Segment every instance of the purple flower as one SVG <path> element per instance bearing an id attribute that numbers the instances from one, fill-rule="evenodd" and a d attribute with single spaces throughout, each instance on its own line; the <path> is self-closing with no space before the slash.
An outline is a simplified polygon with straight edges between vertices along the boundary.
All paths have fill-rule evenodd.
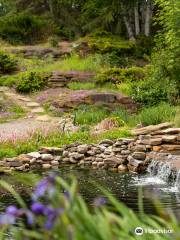
<path id="1" fill-rule="evenodd" d="M 17 216 L 18 212 L 18 211 L 17 207 L 12 205 L 13 206 L 9 206 L 6 210 L 6 214 L 14 216 Z"/>
<path id="2" fill-rule="evenodd" d="M 42 203 L 36 202 L 32 204 L 31 207 L 32 212 L 38 215 L 42 215 L 44 213 L 45 207 Z"/>
<path id="3" fill-rule="evenodd" d="M 45 223 L 45 228 L 48 230 L 52 229 L 56 220 L 60 214 L 61 215 L 64 211 L 64 209 L 62 208 L 57 209 L 53 209 L 51 206 L 47 206 L 47 207 L 44 212 L 44 215 L 47 216 L 47 221 Z"/>
<path id="4" fill-rule="evenodd" d="M 105 205 L 106 203 L 107 205 L 107 200 L 106 199 L 102 197 L 99 197 L 95 199 L 93 205 L 96 207 L 100 207 Z"/>
<path id="5" fill-rule="evenodd" d="M 34 192 L 33 199 L 35 201 L 41 197 L 43 197 L 47 191 L 48 195 L 52 196 L 55 191 L 55 179 L 56 175 L 54 174 L 52 175 L 51 175 L 39 182 Z"/>

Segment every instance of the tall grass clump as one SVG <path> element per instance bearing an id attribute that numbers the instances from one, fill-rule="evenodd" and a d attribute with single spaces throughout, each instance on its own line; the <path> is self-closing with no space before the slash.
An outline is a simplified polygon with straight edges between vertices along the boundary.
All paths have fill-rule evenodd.
<path id="1" fill-rule="evenodd" d="M 72 71 L 89 72 L 97 72 L 102 66 L 101 67 L 102 63 L 101 57 L 102 58 L 100 55 L 90 55 L 85 58 L 83 58 L 75 54 L 73 54 L 73 55 L 65 57 L 65 58 L 47 66 L 46 67 L 45 71 L 48 72 L 46 71 L 50 72 L 55 70 L 68 71 Z M 44 71 L 44 68 L 38 68 L 34 70 L 37 71 Z"/>
<path id="2" fill-rule="evenodd" d="M 178 107 L 173 107 L 173 106 L 167 103 L 160 103 L 159 105 L 145 108 L 143 109 L 142 110 L 137 117 L 136 116 L 138 122 L 143 124 L 144 125 L 153 125 L 158 124 L 163 122 L 172 121 L 173 123 L 176 114 L 177 108 Z"/>
<path id="3" fill-rule="evenodd" d="M 109 109 L 106 108 L 101 106 L 87 105 L 81 105 L 75 112 L 75 124 L 78 125 L 91 125 L 99 123 L 101 121 L 106 118 L 109 114 Z"/>
<path id="4" fill-rule="evenodd" d="M 40 240 L 47 240 L 51 239 L 56 240 L 62 239 L 63 240 L 69 239 L 80 240 L 91 240 L 129 239 L 131 240 L 140 238 L 135 234 L 135 229 L 140 226 L 143 229 L 148 229 L 161 230 L 168 229 L 172 232 L 169 234 L 160 233 L 156 234 L 145 233 L 140 237 L 145 240 L 163 240 L 178 239 L 178 232 L 180 228 L 178 221 L 170 215 L 167 220 L 160 217 L 144 214 L 144 212 L 136 213 L 117 200 L 113 196 L 103 189 L 101 189 L 105 198 L 99 197 L 95 199 L 92 208 L 88 207 L 81 195 L 78 192 L 78 188 L 76 180 L 70 180 L 70 183 L 65 182 L 57 173 L 51 173 L 49 176 L 38 182 L 33 191 L 29 205 L 27 205 L 18 193 L 9 185 L 5 181 L 0 181 L 1 186 L 7 190 L 16 198 L 18 206 L 12 205 L 8 207 L 5 212 L 0 215 L 0 222 L 1 228 L 0 233 L 1 239 L 6 239 L 9 234 L 11 239 L 18 240 L 26 239 L 31 240 L 39 239 Z"/>

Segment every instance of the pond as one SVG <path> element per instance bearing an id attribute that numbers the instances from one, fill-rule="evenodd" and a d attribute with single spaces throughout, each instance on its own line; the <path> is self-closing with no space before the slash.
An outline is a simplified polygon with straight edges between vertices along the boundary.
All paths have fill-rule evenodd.
<path id="1" fill-rule="evenodd" d="M 169 210 L 173 210 L 176 216 L 180 219 L 180 192 L 177 191 L 176 192 L 171 183 L 167 183 L 160 179 L 156 177 L 152 177 L 148 174 L 142 175 L 137 175 L 130 173 L 121 173 L 113 172 L 105 170 L 100 170 L 84 169 L 75 167 L 71 168 L 69 167 L 63 167 L 59 169 L 61 176 L 66 180 L 70 174 L 74 176 L 78 179 L 79 186 L 79 190 L 82 195 L 89 205 L 92 205 L 95 198 L 99 196 L 103 196 L 100 190 L 94 185 L 99 184 L 107 189 L 115 196 L 124 203 L 131 208 L 136 211 L 138 211 L 138 192 L 141 187 L 143 191 L 143 195 L 144 209 L 146 213 L 155 214 L 157 209 L 162 206 L 164 210 L 167 214 Z M 0 211 L 4 210 L 6 206 L 14 203 L 16 201 L 9 194 L 5 193 L 1 193 L 0 202 Z M 15 188 L 19 190 L 26 199 L 27 197 L 26 192 L 31 192 L 26 187 L 21 184 L 14 182 L 13 177 L 4 176 L 3 179 L 12 184 Z M 156 203 L 156 209 L 153 203 L 155 200 L 159 200 Z M 47 171 L 40 174 L 43 175 L 47 175 Z"/>

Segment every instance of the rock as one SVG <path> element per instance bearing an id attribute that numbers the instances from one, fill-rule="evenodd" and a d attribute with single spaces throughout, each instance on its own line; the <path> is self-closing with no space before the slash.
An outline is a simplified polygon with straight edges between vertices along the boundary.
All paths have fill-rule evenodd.
<path id="1" fill-rule="evenodd" d="M 97 153 L 95 151 L 91 150 L 87 152 L 87 155 L 92 156 L 93 156 Z"/>
<path id="2" fill-rule="evenodd" d="M 20 161 L 23 163 L 29 163 L 31 158 L 27 155 L 26 154 L 22 154 L 18 156 L 19 157 L 14 158 L 15 160 Z"/>
<path id="3" fill-rule="evenodd" d="M 42 116 L 37 116 L 36 119 L 37 121 L 44 122 L 48 122 L 52 120 L 52 118 L 50 116 L 46 115 L 40 115 Z"/>
<path id="4" fill-rule="evenodd" d="M 120 153 L 122 150 L 122 148 L 113 148 L 113 152 L 116 153 Z"/>
<path id="5" fill-rule="evenodd" d="M 58 166 L 59 164 L 59 162 L 54 160 L 55 161 L 51 161 L 51 165 L 54 166 Z"/>
<path id="6" fill-rule="evenodd" d="M 33 102 L 29 102 L 25 105 L 27 105 L 27 107 L 39 107 L 40 106 L 39 103 Z"/>
<path id="7" fill-rule="evenodd" d="M 108 158 L 104 159 L 104 164 L 107 166 L 111 166 L 116 167 L 116 166 L 121 164 L 122 163 L 122 159 L 121 159 L 114 157 L 110 157 L 112 158 Z"/>
<path id="8" fill-rule="evenodd" d="M 60 162 L 62 160 L 60 156 L 56 156 L 55 155 L 54 160 Z"/>
<path id="9" fill-rule="evenodd" d="M 132 152 L 129 150 L 122 150 L 121 153 L 123 155 L 128 155 Z"/>
<path id="10" fill-rule="evenodd" d="M 41 147 L 40 150 L 41 153 L 46 153 L 55 155 L 62 154 L 63 150 L 62 148 L 54 147 Z"/>
<path id="11" fill-rule="evenodd" d="M 69 152 L 67 151 L 63 151 L 62 157 L 63 156 L 65 158 L 69 157 Z"/>
<path id="12" fill-rule="evenodd" d="M 125 165 L 122 164 L 118 166 L 118 171 L 123 172 L 128 172 L 128 167 Z"/>
<path id="13" fill-rule="evenodd" d="M 177 141 L 180 142 L 180 134 L 178 135 L 177 136 Z"/>
<path id="14" fill-rule="evenodd" d="M 18 171 L 25 171 L 25 166 L 23 164 L 22 166 L 16 167 L 14 168 Z"/>
<path id="15" fill-rule="evenodd" d="M 30 164 L 35 164 L 36 162 L 36 158 L 33 158 L 30 160 Z"/>
<path id="16" fill-rule="evenodd" d="M 87 153 L 88 149 L 89 151 L 89 146 L 86 144 L 82 145 L 79 145 L 77 148 L 78 153 L 84 154 Z"/>
<path id="17" fill-rule="evenodd" d="M 180 134 L 180 128 L 170 128 L 156 132 L 156 134 L 164 135 L 168 134 L 166 135 L 170 134 L 172 135 L 173 134 Z"/>
<path id="18" fill-rule="evenodd" d="M 177 136 L 175 135 L 165 135 L 163 136 L 162 137 L 162 141 L 167 143 L 171 143 L 176 142 L 177 138 Z"/>
<path id="19" fill-rule="evenodd" d="M 51 167 L 51 165 L 49 164 L 43 164 L 42 167 L 44 169 L 50 169 Z"/>
<path id="20" fill-rule="evenodd" d="M 134 152 L 132 155 L 133 158 L 136 159 L 141 160 L 145 160 L 146 156 L 147 155 L 143 152 Z"/>
<path id="21" fill-rule="evenodd" d="M 11 161 L 10 163 L 9 161 L 9 166 L 12 167 L 20 167 L 24 164 L 22 162 L 18 161 Z"/>
<path id="22" fill-rule="evenodd" d="M 93 167 L 97 167 L 97 163 L 98 164 L 95 160 L 92 164 Z"/>
<path id="23" fill-rule="evenodd" d="M 70 163 L 74 164 L 78 163 L 78 160 L 77 160 L 72 157 L 70 157 L 69 160 Z"/>
<path id="24" fill-rule="evenodd" d="M 84 154 L 79 154 L 81 153 L 73 152 L 75 153 L 70 153 L 69 155 L 70 157 L 75 159 L 76 160 L 82 160 L 80 159 L 84 158 Z"/>
<path id="25" fill-rule="evenodd" d="M 98 162 L 97 165 L 98 168 L 104 167 L 104 163 L 102 162 Z"/>
<path id="26" fill-rule="evenodd" d="M 33 109 L 30 111 L 33 113 L 44 113 L 44 109 L 42 107 L 38 107 Z"/>
<path id="27" fill-rule="evenodd" d="M 158 152 L 162 149 L 161 146 L 153 146 L 153 151 Z"/>
<path id="28" fill-rule="evenodd" d="M 42 155 L 38 152 L 33 152 L 29 153 L 26 155 L 32 158 L 39 159 L 41 156 Z"/>
<path id="29" fill-rule="evenodd" d="M 146 146 L 144 145 L 136 145 L 133 149 L 133 151 L 138 152 L 145 152 L 146 150 Z"/>
<path id="30" fill-rule="evenodd" d="M 103 144 L 108 145 L 113 145 L 115 143 L 113 141 L 109 139 L 104 139 L 106 140 L 102 140 L 99 144 L 100 145 L 105 145 Z"/>
<path id="31" fill-rule="evenodd" d="M 161 149 L 165 151 L 170 152 L 180 151 L 180 145 L 173 145 L 163 144 L 162 146 L 161 144 Z"/>
<path id="32" fill-rule="evenodd" d="M 162 142 L 162 138 L 156 138 L 147 140 L 146 139 L 142 140 L 138 140 L 137 142 L 138 144 L 151 145 L 151 146 L 160 145 Z"/>
<path id="33" fill-rule="evenodd" d="M 163 123 L 156 125 L 152 125 L 138 129 L 134 129 L 131 133 L 133 134 L 131 135 L 143 135 L 151 133 L 162 129 L 172 127 L 173 125 L 172 123 L 166 122 L 168 123 Z"/>
<path id="34" fill-rule="evenodd" d="M 41 159 L 44 161 L 50 161 L 54 160 L 54 157 L 50 154 L 41 154 Z"/>

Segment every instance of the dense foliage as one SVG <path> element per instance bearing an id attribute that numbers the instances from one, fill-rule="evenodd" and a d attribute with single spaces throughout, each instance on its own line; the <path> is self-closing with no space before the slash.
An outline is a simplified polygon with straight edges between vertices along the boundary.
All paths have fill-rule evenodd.
<path id="1" fill-rule="evenodd" d="M 46 86 L 47 82 L 47 76 L 42 74 L 38 74 L 34 72 L 29 72 L 31 73 L 24 74 L 18 82 L 17 87 L 16 85 L 16 90 L 19 92 L 24 93 L 28 93 L 38 91 L 42 89 Z"/>
<path id="2" fill-rule="evenodd" d="M 49 31 L 47 27 L 48 23 L 46 21 L 39 17 L 34 15 L 30 15 L 26 13 L 17 13 L 19 14 L 2 17 L 4 18 L 0 19 L 0 36 L 1 38 L 6 40 L 13 44 L 22 44 L 20 43 L 28 44 L 32 44 L 37 42 L 38 41 L 43 39 L 48 36 Z"/>
<path id="3" fill-rule="evenodd" d="M 168 101 L 174 103 L 178 103 L 180 96 L 180 77 L 179 79 L 180 71 L 180 54 L 179 56 L 180 48 L 180 31 L 179 27 L 180 19 L 180 2 L 176 0 L 169 1 L 165 1 L 157 0 L 156 2 L 160 5 L 161 9 L 158 13 L 156 18 L 156 22 L 162 26 L 162 30 L 156 38 L 156 47 L 152 56 L 152 65 L 150 70 L 150 74 L 148 79 L 140 84 L 141 85 L 137 84 L 134 89 L 134 94 L 136 100 L 142 103 L 149 104 L 155 104 L 161 101 Z"/>
<path id="4" fill-rule="evenodd" d="M 5 52 L 0 52 L 0 75 L 3 74 L 11 73 L 12 72 L 16 70 L 17 68 L 17 64 L 16 60 L 12 58 L 12 57 L 7 54 L 3 53 Z"/>

